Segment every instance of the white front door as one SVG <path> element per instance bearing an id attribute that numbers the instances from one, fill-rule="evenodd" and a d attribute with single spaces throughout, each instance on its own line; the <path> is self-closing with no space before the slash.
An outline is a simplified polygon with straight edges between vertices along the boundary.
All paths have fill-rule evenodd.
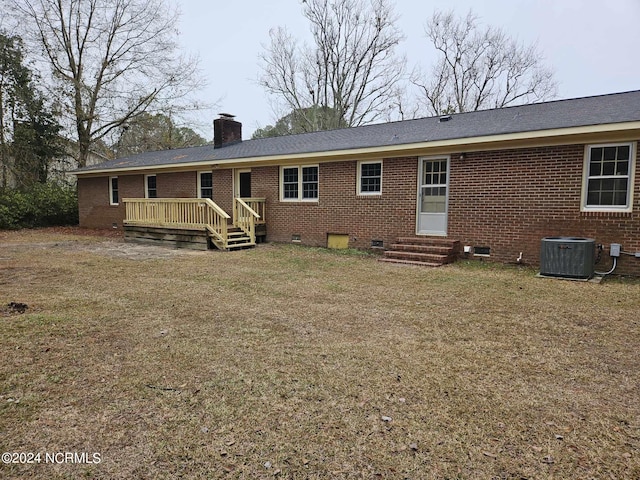
<path id="1" fill-rule="evenodd" d="M 448 181 L 449 171 L 449 157 L 440 157 L 438 158 L 419 158 L 418 205 L 417 233 L 425 235 L 438 235 L 443 236 L 447 234 Z"/>

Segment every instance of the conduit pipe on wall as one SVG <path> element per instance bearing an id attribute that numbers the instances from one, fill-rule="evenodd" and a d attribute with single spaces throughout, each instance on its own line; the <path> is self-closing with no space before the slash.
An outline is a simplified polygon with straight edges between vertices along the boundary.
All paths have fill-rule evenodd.
<path id="1" fill-rule="evenodd" d="M 616 269 L 617 265 L 617 257 L 613 257 L 613 265 L 611 269 L 607 272 L 601 272 L 595 271 L 595 274 L 599 275 L 604 276 L 611 274 Z"/>

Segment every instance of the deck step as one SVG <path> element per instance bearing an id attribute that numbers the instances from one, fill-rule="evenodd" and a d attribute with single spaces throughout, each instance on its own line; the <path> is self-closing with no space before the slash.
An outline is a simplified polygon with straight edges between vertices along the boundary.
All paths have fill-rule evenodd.
<path id="1" fill-rule="evenodd" d="M 384 257 L 380 261 L 395 263 L 427 266 L 432 267 L 441 266 L 455 261 L 459 250 L 459 241 L 440 237 L 399 237 L 396 243 L 392 244 L 390 249 L 384 252 Z"/>
<path id="2" fill-rule="evenodd" d="M 241 243 L 228 243 L 227 248 L 227 250 L 233 250 L 237 249 L 250 248 L 256 246 L 255 242 L 243 242 Z"/>
<path id="3" fill-rule="evenodd" d="M 228 238 L 227 242 L 229 246 L 230 245 L 239 245 L 252 243 L 250 237 L 236 237 Z"/>
<path id="4" fill-rule="evenodd" d="M 229 224 L 227 230 L 227 243 L 226 248 L 222 249 L 229 251 L 255 247 L 256 243 L 251 241 L 251 238 L 242 230 Z M 217 248 L 223 248 L 215 242 L 213 243 L 219 247 Z"/>

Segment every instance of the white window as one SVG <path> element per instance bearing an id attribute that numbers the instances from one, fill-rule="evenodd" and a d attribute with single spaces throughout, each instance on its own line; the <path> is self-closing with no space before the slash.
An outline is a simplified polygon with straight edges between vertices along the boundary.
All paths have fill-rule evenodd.
<path id="1" fill-rule="evenodd" d="M 382 161 L 362 161 L 357 164 L 358 171 L 357 182 L 357 195 L 381 195 L 382 191 Z"/>
<path id="2" fill-rule="evenodd" d="M 114 177 L 109 177 L 109 191 L 110 205 L 119 205 L 119 194 L 118 177 L 116 176 Z"/>
<path id="3" fill-rule="evenodd" d="M 282 201 L 317 201 L 319 196 L 319 167 L 315 165 L 313 166 L 301 166 L 281 167 L 280 174 L 280 188 Z"/>
<path id="4" fill-rule="evenodd" d="M 157 188 L 156 175 L 145 175 L 145 198 L 157 198 Z"/>
<path id="5" fill-rule="evenodd" d="M 633 199 L 633 180 L 635 149 L 635 144 L 630 143 L 614 144 L 592 145 L 586 147 L 585 152 L 583 193 L 582 198 L 582 211 L 631 211 Z"/>
<path id="6" fill-rule="evenodd" d="M 204 198 L 213 199 L 213 193 L 212 172 L 198 172 L 198 194 L 199 198 Z"/>

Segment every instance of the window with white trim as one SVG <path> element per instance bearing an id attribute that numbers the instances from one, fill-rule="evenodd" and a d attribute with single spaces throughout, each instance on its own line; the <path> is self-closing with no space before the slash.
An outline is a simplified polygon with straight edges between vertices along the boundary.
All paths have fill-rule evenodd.
<path id="1" fill-rule="evenodd" d="M 319 168 L 316 164 L 312 166 L 299 166 L 281 167 L 280 173 L 281 201 L 317 201 L 319 196 Z"/>
<path id="2" fill-rule="evenodd" d="M 382 161 L 362 161 L 357 164 L 358 171 L 357 184 L 357 195 L 380 195 L 382 186 Z"/>
<path id="3" fill-rule="evenodd" d="M 109 177 L 109 191 L 110 205 L 119 205 L 119 195 L 118 176 Z"/>
<path id="4" fill-rule="evenodd" d="M 582 205 L 584 211 L 631 211 L 632 207 L 633 178 L 635 149 L 632 143 L 616 144 L 592 145 L 586 147 L 584 168 L 585 172 L 584 177 Z"/>
<path id="5" fill-rule="evenodd" d="M 213 193 L 212 172 L 198 172 L 198 190 L 199 198 L 204 198 L 213 199 Z"/>
<path id="6" fill-rule="evenodd" d="M 145 198 L 157 198 L 157 184 L 156 175 L 145 175 Z"/>

